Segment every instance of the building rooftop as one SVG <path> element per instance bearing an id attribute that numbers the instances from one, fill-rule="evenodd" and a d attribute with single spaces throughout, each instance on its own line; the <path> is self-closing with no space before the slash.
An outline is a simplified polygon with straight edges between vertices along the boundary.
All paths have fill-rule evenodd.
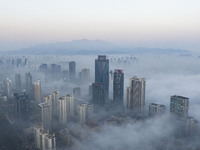
<path id="1" fill-rule="evenodd" d="M 171 97 L 183 99 L 189 99 L 189 98 L 181 96 L 175 95 L 173 96 L 171 96 Z"/>
<path id="2" fill-rule="evenodd" d="M 38 104 L 40 107 L 49 107 L 49 104 L 47 103 L 42 103 Z"/>
<path id="3" fill-rule="evenodd" d="M 123 73 L 123 70 L 117 69 L 116 70 L 115 68 L 114 73 Z"/>
<path id="4" fill-rule="evenodd" d="M 66 97 L 64 96 L 62 97 L 60 97 L 59 100 L 66 100 Z"/>
<path id="5" fill-rule="evenodd" d="M 106 59 L 106 55 L 98 55 L 98 61 L 107 61 L 109 59 Z"/>
<path id="6" fill-rule="evenodd" d="M 162 107 L 165 107 L 165 105 L 161 104 L 151 103 L 150 105 Z"/>
<path id="7" fill-rule="evenodd" d="M 135 76 L 129 79 L 132 80 L 144 81 L 147 79 L 143 78 L 137 78 L 137 76 Z"/>

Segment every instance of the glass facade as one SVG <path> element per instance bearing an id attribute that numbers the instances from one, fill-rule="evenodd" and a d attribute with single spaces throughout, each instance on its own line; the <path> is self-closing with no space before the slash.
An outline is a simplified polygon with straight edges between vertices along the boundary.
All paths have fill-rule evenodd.
<path id="1" fill-rule="evenodd" d="M 105 58 L 107 57 L 104 55 L 100 55 L 99 54 L 98 59 L 95 60 L 95 83 L 102 83 L 104 86 L 105 99 L 107 100 L 109 97 L 109 60 Z"/>
<path id="2" fill-rule="evenodd" d="M 123 103 L 124 91 L 124 74 L 122 70 L 116 70 L 118 69 L 114 70 L 114 74 L 113 89 L 113 100 L 118 103 L 122 103 L 121 104 Z"/>
<path id="3" fill-rule="evenodd" d="M 189 103 L 189 99 L 185 97 L 182 96 L 178 96 L 174 95 L 176 96 L 171 96 L 170 105 L 170 112 L 174 114 L 177 118 L 182 119 L 187 118 L 188 116 Z"/>

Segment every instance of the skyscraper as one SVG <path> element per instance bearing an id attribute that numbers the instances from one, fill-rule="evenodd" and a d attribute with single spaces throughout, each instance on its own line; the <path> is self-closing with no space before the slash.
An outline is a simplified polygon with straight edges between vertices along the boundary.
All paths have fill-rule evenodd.
<path id="1" fill-rule="evenodd" d="M 14 95 L 15 107 L 16 113 L 16 117 L 20 124 L 21 122 L 22 121 L 28 121 L 29 117 L 29 102 L 28 95 L 24 92 L 20 92 L 22 93 L 15 93 Z"/>
<path id="2" fill-rule="evenodd" d="M 11 91 L 12 93 L 11 88 L 11 79 L 10 81 L 7 77 L 5 81 L 4 79 L 4 83 L 5 93 L 7 97 L 10 97 Z"/>
<path id="3" fill-rule="evenodd" d="M 80 76 L 81 80 L 80 78 L 81 82 L 82 83 L 86 83 L 90 80 L 89 79 L 90 70 L 86 68 L 85 68 L 81 70 L 81 78 Z"/>
<path id="4" fill-rule="evenodd" d="M 51 64 L 51 76 L 55 79 L 59 79 L 61 76 L 61 66 L 56 64 Z"/>
<path id="5" fill-rule="evenodd" d="M 72 95 L 70 94 L 68 94 L 66 98 L 67 98 L 67 101 L 69 101 L 69 116 L 70 118 L 74 117 L 74 99 Z"/>
<path id="6" fill-rule="evenodd" d="M 170 112 L 174 115 L 179 119 L 182 120 L 187 119 L 188 115 L 189 105 L 189 98 L 181 96 L 173 95 L 175 96 L 171 96 L 170 105 Z"/>
<path id="7" fill-rule="evenodd" d="M 21 67 L 22 65 L 22 59 L 21 58 L 17 58 L 17 67 Z"/>
<path id="8" fill-rule="evenodd" d="M 115 69 L 114 71 L 114 75 L 113 88 L 113 100 L 118 103 L 123 104 L 124 92 L 124 74 L 122 70 Z"/>
<path id="9" fill-rule="evenodd" d="M 97 83 L 93 83 L 92 86 L 92 101 L 96 104 L 100 105 L 104 105 L 105 103 L 105 88 L 103 84 L 101 83 L 95 82 Z"/>
<path id="10" fill-rule="evenodd" d="M 42 123 L 43 127 L 45 131 L 51 130 L 52 124 L 52 117 L 50 111 L 50 105 L 47 103 L 42 103 L 38 104 L 38 105 L 40 109 L 40 117 L 41 115 L 40 120 Z"/>
<path id="11" fill-rule="evenodd" d="M 15 74 L 15 87 L 17 88 L 15 88 L 17 92 L 20 92 L 21 90 L 21 81 L 20 74 Z"/>
<path id="12" fill-rule="evenodd" d="M 156 115 L 160 115 L 164 113 L 166 108 L 165 105 L 152 103 L 149 105 L 149 116 L 151 116 L 151 117 Z"/>
<path id="13" fill-rule="evenodd" d="M 49 95 L 44 96 L 44 102 L 49 104 L 50 106 L 50 111 L 51 115 L 53 115 L 52 108 L 52 97 L 49 93 Z"/>
<path id="14" fill-rule="evenodd" d="M 191 117 L 188 117 L 186 121 L 186 134 L 187 136 L 191 136 L 199 134 L 199 123 L 196 119 L 195 121 L 195 118 Z"/>
<path id="15" fill-rule="evenodd" d="M 51 64 L 51 73 L 53 74 L 57 73 L 57 64 Z"/>
<path id="16" fill-rule="evenodd" d="M 135 76 L 131 78 L 129 82 L 129 87 L 127 87 L 127 108 L 130 109 L 134 110 L 135 111 L 139 111 L 139 112 L 143 111 L 145 104 L 145 78 L 138 78 Z"/>
<path id="17" fill-rule="evenodd" d="M 54 91 L 52 95 L 52 112 L 54 117 L 57 116 L 58 116 L 58 104 L 59 96 L 59 92 L 58 91 Z"/>
<path id="18" fill-rule="evenodd" d="M 69 61 L 69 71 L 70 81 L 74 81 L 76 77 L 76 62 L 75 61 L 71 61 L 70 63 Z"/>
<path id="19" fill-rule="evenodd" d="M 32 76 L 30 72 L 26 73 L 26 93 L 30 96 L 34 95 L 33 94 L 33 89 L 32 80 Z"/>
<path id="20" fill-rule="evenodd" d="M 39 125 L 35 125 L 34 128 L 34 133 L 35 147 L 36 145 L 37 149 L 44 150 L 56 150 L 56 141 L 55 134 L 53 133 L 50 134 L 48 131 L 44 131 L 43 128 L 43 126 Z"/>
<path id="21" fill-rule="evenodd" d="M 61 125 L 63 125 L 67 123 L 67 101 L 66 97 L 60 97 L 58 101 L 58 118 Z"/>
<path id="22" fill-rule="evenodd" d="M 39 71 L 43 73 L 47 73 L 48 69 L 47 71 L 48 67 L 47 69 L 47 64 L 41 64 L 39 67 Z"/>
<path id="23" fill-rule="evenodd" d="M 41 84 L 40 80 L 38 80 L 34 82 L 34 94 L 35 100 L 40 101 L 41 99 Z"/>
<path id="24" fill-rule="evenodd" d="M 80 123 L 81 124 L 85 124 L 88 120 L 89 122 L 90 117 L 91 118 L 93 111 L 93 105 L 86 103 L 82 103 L 84 104 L 79 104 L 77 107 L 78 118 Z"/>
<path id="25" fill-rule="evenodd" d="M 95 83 L 102 83 L 104 87 L 105 99 L 106 101 L 109 97 L 109 60 L 105 58 L 107 57 L 104 55 L 99 55 L 97 60 L 96 58 L 95 61 Z"/>

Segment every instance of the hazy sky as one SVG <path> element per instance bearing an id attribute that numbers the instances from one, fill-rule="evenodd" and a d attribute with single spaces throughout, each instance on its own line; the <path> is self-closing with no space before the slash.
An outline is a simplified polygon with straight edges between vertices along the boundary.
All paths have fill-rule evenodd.
<path id="1" fill-rule="evenodd" d="M 200 50 L 200 0 L 1 0 L 0 9 L 0 50 L 9 50 L 28 46 L 34 44 L 46 42 L 68 41 L 85 38 L 92 40 L 99 39 L 116 43 L 145 47 L 163 47 L 182 48 L 194 50 Z"/>

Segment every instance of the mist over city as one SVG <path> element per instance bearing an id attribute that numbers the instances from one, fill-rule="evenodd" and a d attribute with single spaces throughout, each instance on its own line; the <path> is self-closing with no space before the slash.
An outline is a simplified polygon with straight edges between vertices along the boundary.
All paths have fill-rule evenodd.
<path id="1" fill-rule="evenodd" d="M 200 2 L 196 0 L 191 1 L 183 0 L 170 0 L 166 1 L 158 0 L 126 0 L 122 1 L 118 0 L 62 0 L 58 1 L 52 0 L 45 1 L 37 0 L 11 0 L 1 2 L 0 7 L 0 140 L 0 150 L 200 150 L 200 90 L 199 86 L 200 82 L 200 19 Z"/>

